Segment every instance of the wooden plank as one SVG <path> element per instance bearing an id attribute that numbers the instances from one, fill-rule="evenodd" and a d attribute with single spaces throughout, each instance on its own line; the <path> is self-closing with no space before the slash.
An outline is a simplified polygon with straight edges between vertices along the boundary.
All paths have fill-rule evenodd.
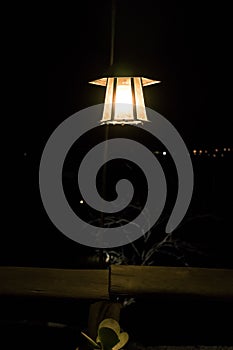
<path id="1" fill-rule="evenodd" d="M 59 269 L 20 267 L 0 267 L 0 296 L 14 296 L 53 297 L 96 300 L 109 299 L 109 291 L 111 296 L 137 296 L 176 295 L 191 295 L 205 297 L 229 298 L 233 299 L 233 270 L 197 268 L 177 267 L 135 266 L 112 265 L 110 268 L 110 282 L 109 280 L 109 270 L 81 270 Z"/>
<path id="2" fill-rule="evenodd" d="M 147 296 L 181 295 L 194 296 L 213 298 L 233 299 L 233 270 L 200 268 L 178 267 L 166 267 L 144 266 L 133 266 L 111 265 L 110 295 L 119 296 L 136 296 L 140 297 Z"/>
<path id="3" fill-rule="evenodd" d="M 108 299 L 109 295 L 108 290 L 109 270 L 79 270 L 63 269 L 20 267 L 0 267 L 0 296 L 19 296 L 64 298 L 85 299 Z"/>

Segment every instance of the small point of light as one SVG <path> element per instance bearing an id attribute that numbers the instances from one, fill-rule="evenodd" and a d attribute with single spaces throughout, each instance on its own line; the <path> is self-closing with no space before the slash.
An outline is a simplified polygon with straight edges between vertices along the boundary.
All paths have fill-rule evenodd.
<path id="1" fill-rule="evenodd" d="M 216 147 L 215 152 L 218 152 L 218 149 Z"/>
<path id="2" fill-rule="evenodd" d="M 199 150 L 199 154 L 202 154 L 202 150 Z"/>
<path id="3" fill-rule="evenodd" d="M 227 151 L 227 148 L 222 149 L 225 151 Z"/>
<path id="4" fill-rule="evenodd" d="M 163 155 L 166 155 L 167 154 L 166 151 L 163 151 Z"/>
<path id="5" fill-rule="evenodd" d="M 216 154 L 213 154 L 213 157 L 216 157 Z"/>
<path id="6" fill-rule="evenodd" d="M 209 151 L 205 150 L 204 153 L 207 154 L 208 152 Z"/>
<path id="7" fill-rule="evenodd" d="M 159 151 L 155 151 L 155 154 L 159 154 L 160 152 Z"/>
<path id="8" fill-rule="evenodd" d="M 224 154 L 222 152 L 221 157 L 224 157 Z"/>
<path id="9" fill-rule="evenodd" d="M 226 150 L 230 151 L 232 149 L 229 148 Z"/>
<path id="10" fill-rule="evenodd" d="M 106 255 L 105 262 L 108 263 L 110 262 L 110 256 L 106 251 Z"/>
<path id="11" fill-rule="evenodd" d="M 194 149 L 193 152 L 195 156 L 197 152 L 198 151 Z"/>
<path id="12" fill-rule="evenodd" d="M 83 204 L 85 202 L 82 200 L 80 200 L 80 204 Z"/>

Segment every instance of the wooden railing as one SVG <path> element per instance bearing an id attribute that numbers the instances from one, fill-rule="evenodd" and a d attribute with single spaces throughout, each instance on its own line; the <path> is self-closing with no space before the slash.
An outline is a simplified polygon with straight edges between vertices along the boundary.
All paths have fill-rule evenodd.
<path id="1" fill-rule="evenodd" d="M 233 270 L 221 269 L 216 269 L 180 267 L 133 266 L 123 265 L 112 265 L 109 269 L 99 270 L 54 269 L 50 268 L 22 267 L 0 267 L 0 296 L 19 296 L 42 297 L 106 300 L 116 297 L 126 296 L 133 297 L 155 297 L 159 295 L 167 296 L 172 295 L 178 295 L 225 299 L 233 299 Z"/>

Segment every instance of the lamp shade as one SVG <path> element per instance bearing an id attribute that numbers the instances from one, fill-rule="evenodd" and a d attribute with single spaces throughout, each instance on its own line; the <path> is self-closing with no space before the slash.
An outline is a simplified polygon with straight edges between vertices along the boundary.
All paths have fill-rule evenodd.
<path id="1" fill-rule="evenodd" d="M 100 121 L 101 124 L 135 124 L 142 123 L 148 121 L 145 106 L 143 92 L 143 87 L 161 82 L 159 81 L 150 79 L 142 77 L 134 77 L 125 76 L 121 77 L 111 77 L 98 79 L 90 82 L 90 83 L 106 87 L 106 92 L 105 97 L 104 108 L 102 118 Z"/>

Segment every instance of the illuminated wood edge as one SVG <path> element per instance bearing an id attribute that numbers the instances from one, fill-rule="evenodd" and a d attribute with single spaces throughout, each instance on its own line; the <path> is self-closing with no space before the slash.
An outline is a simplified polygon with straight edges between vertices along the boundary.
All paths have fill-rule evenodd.
<path id="1" fill-rule="evenodd" d="M 108 291 L 109 281 L 109 274 L 108 270 L 88 270 L 58 269 L 47 268 L 25 267 L 0 267 L 0 296 L 19 296 L 42 297 L 85 299 L 108 299 L 109 295 Z"/>
<path id="2" fill-rule="evenodd" d="M 143 297 L 171 296 L 175 295 L 213 298 L 233 300 L 233 270 L 227 269 L 221 269 L 186 267 L 168 267 L 146 266 L 113 265 L 108 269 L 101 270 L 97 269 L 89 270 L 59 269 L 28 267 L 0 267 L 0 296 L 16 296 L 43 297 L 99 300 L 111 300 L 121 296 L 134 297 Z"/>
<path id="3" fill-rule="evenodd" d="M 227 299 L 233 299 L 233 270 L 223 269 L 179 267 L 136 266 L 135 266 L 111 265 L 110 295 L 117 297 L 123 296 L 140 297 L 173 296 L 188 296 Z"/>

